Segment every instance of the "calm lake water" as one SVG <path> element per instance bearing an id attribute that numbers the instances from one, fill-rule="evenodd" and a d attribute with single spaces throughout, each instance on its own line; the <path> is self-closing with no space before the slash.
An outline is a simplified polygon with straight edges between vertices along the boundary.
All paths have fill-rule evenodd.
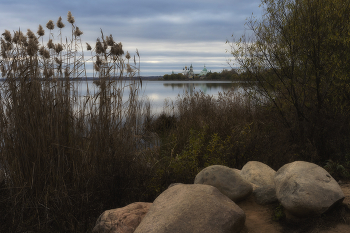
<path id="1" fill-rule="evenodd" d="M 152 114 L 158 114 L 162 112 L 165 105 L 166 100 L 169 104 L 172 101 L 176 101 L 178 95 L 181 95 L 187 92 L 192 95 L 196 92 L 202 91 L 205 94 L 213 96 L 214 98 L 217 97 L 219 92 L 226 92 L 230 90 L 233 90 L 238 93 L 242 93 L 244 92 L 243 88 L 238 84 L 241 82 L 223 81 L 142 81 L 142 88 L 139 93 L 141 97 L 148 97 L 151 103 L 151 108 Z M 85 81 L 81 82 L 78 82 L 74 85 L 78 85 L 78 92 L 80 96 L 87 96 L 88 94 L 87 90 L 89 89 L 90 94 L 98 92 L 98 87 L 91 81 Z M 130 92 L 129 88 L 125 88 L 123 96 L 123 100 L 127 100 L 128 96 Z M 125 84 L 128 85 L 128 82 Z"/>

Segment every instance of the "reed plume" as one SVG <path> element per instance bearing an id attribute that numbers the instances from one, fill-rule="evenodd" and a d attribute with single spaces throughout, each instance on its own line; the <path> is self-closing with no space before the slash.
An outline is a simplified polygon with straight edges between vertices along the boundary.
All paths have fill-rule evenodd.
<path id="1" fill-rule="evenodd" d="M 17 31 L 14 33 L 13 42 L 13 43 L 18 44 L 24 44 L 22 45 L 26 44 L 27 40 L 27 37 L 21 32 L 23 31 Z"/>
<path id="2" fill-rule="evenodd" d="M 127 52 L 125 56 L 127 60 L 128 58 L 128 61 L 131 57 L 128 51 Z"/>
<path id="3" fill-rule="evenodd" d="M 92 50 L 92 46 L 91 48 L 90 44 L 86 43 L 88 52 L 90 50 Z"/>
<path id="4" fill-rule="evenodd" d="M 39 26 L 39 30 L 38 28 L 37 34 L 40 36 L 44 36 L 45 32 L 42 26 L 40 24 Z"/>
<path id="5" fill-rule="evenodd" d="M 104 53 L 105 51 L 104 47 L 103 47 L 101 42 L 99 38 L 97 38 L 95 48 L 95 52 L 98 54 Z"/>
<path id="6" fill-rule="evenodd" d="M 36 39 L 36 37 L 34 33 L 29 29 L 27 29 L 27 35 L 29 39 Z"/>
<path id="7" fill-rule="evenodd" d="M 55 45 L 55 50 L 58 55 L 63 49 L 62 45 L 59 43 Z"/>
<path id="8" fill-rule="evenodd" d="M 68 11 L 67 17 L 67 21 L 72 24 L 76 21 L 75 20 L 71 13 L 71 11 Z"/>
<path id="9" fill-rule="evenodd" d="M 124 54 L 124 52 L 122 48 L 122 44 L 121 42 L 117 44 L 116 43 L 112 46 L 111 51 L 112 54 L 116 56 L 120 56 Z"/>
<path id="10" fill-rule="evenodd" d="M 56 24 L 59 29 L 60 27 L 60 29 L 65 27 L 65 26 L 62 21 L 62 17 L 60 16 Z"/>
<path id="11" fill-rule="evenodd" d="M 49 39 L 48 44 L 47 42 L 47 47 L 50 49 L 55 49 L 55 46 L 52 39 Z"/>
<path id="12" fill-rule="evenodd" d="M 126 64 L 127 66 L 127 73 L 131 74 L 132 72 L 133 74 L 133 70 L 130 65 L 130 64 Z"/>
<path id="13" fill-rule="evenodd" d="M 50 58 L 50 53 L 47 49 L 46 50 L 44 46 L 41 46 L 39 50 L 39 54 L 45 58 L 48 59 Z"/>
<path id="14" fill-rule="evenodd" d="M 53 30 L 54 28 L 54 24 L 52 20 L 49 20 L 47 24 L 46 23 L 46 27 L 50 30 Z"/>
<path id="15" fill-rule="evenodd" d="M 74 30 L 74 35 L 77 37 L 81 36 L 83 33 L 79 28 L 80 27 L 76 27 L 75 32 Z"/>
<path id="16" fill-rule="evenodd" d="M 4 36 L 5 41 L 10 42 L 12 41 L 12 37 L 10 31 L 6 30 L 5 31 L 2 35 Z"/>
<path id="17" fill-rule="evenodd" d="M 29 38 L 27 49 L 27 52 L 29 56 L 34 56 L 37 52 L 39 49 L 39 43 L 36 37 L 32 38 Z"/>
<path id="18" fill-rule="evenodd" d="M 113 37 L 111 34 L 110 36 L 106 36 L 106 41 L 108 46 L 113 46 L 115 42 L 114 43 Z"/>

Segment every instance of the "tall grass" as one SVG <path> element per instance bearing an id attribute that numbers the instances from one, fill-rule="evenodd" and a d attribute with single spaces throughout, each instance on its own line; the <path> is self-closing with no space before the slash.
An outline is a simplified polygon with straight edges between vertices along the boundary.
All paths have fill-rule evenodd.
<path id="1" fill-rule="evenodd" d="M 5 81 L 1 84 L 0 115 L 0 160 L 5 176 L 0 193 L 0 212 L 1 232 L 22 232 L 31 230 L 35 232 L 85 232 L 92 228 L 99 214 L 106 209 L 125 204 L 137 198 L 141 184 L 148 174 L 145 166 L 141 166 L 142 158 L 137 156 L 135 136 L 142 132 L 141 119 L 147 110 L 143 102 L 138 100 L 139 82 L 125 82 L 125 76 L 133 77 L 137 71 L 135 62 L 130 61 L 131 57 L 128 51 L 125 55 L 121 44 L 114 41 L 112 35 L 105 37 L 98 38 L 94 50 L 87 44 L 92 56 L 90 60 L 94 65 L 94 75 L 98 80 L 99 91 L 84 98 L 78 95 L 75 83 L 72 78 L 86 78 L 85 60 L 81 40 L 82 31 L 75 25 L 74 18 L 69 11 L 68 20 L 72 29 L 71 39 L 63 40 L 60 31 L 63 26 L 61 16 L 57 22 L 59 34 L 56 38 L 53 34 L 54 25 L 51 19 L 46 26 L 49 30 L 48 43 L 43 43 L 45 31 L 40 25 L 36 36 L 29 28 L 25 36 L 22 31 L 16 31 L 13 36 L 8 30 L 1 36 L 1 72 Z M 127 103 L 122 98 L 125 87 L 131 90 Z"/>

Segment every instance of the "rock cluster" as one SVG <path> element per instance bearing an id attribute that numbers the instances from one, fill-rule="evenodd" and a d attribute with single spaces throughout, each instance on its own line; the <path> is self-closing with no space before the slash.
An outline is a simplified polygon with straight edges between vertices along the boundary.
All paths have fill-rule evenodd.
<path id="1" fill-rule="evenodd" d="M 218 165 L 209 166 L 197 174 L 193 184 L 184 184 L 178 183 L 172 184 L 151 203 L 134 203 L 123 208 L 105 211 L 99 218 L 93 231 L 95 233 L 105 232 L 118 233 L 127 233 L 131 232 L 142 233 L 206 232 L 219 233 L 239 232 L 243 229 L 246 217 L 244 212 L 239 206 L 239 202 L 247 198 L 252 194 L 257 204 L 264 204 L 279 202 L 284 208 L 287 216 L 291 218 L 300 218 L 318 216 L 344 200 L 344 194 L 338 184 L 327 171 L 315 164 L 302 161 L 298 161 L 284 165 L 277 172 L 263 163 L 255 161 L 250 161 L 240 170 Z"/>
<path id="2" fill-rule="evenodd" d="M 251 194 L 253 189 L 252 185 L 247 181 L 243 178 L 241 176 L 238 172 L 228 167 L 220 165 L 214 165 L 206 168 L 199 172 L 195 178 L 194 184 L 203 184 L 210 185 L 215 187 L 222 193 L 231 199 L 232 201 L 237 202 L 243 200 Z"/>

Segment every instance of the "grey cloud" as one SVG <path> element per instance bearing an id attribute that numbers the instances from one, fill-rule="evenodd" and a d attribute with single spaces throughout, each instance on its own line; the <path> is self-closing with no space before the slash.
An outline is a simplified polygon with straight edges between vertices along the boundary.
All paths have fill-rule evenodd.
<path id="1" fill-rule="evenodd" d="M 67 12 L 71 11 L 76 20 L 77 26 L 83 31 L 82 40 L 93 44 L 97 37 L 101 37 L 100 28 L 102 28 L 105 35 L 112 34 L 115 40 L 124 44 L 126 50 L 131 50 L 128 44 L 132 44 L 132 49 L 139 48 L 142 56 L 141 60 L 149 61 L 164 57 L 162 64 L 147 63 L 146 69 L 157 69 L 162 70 L 173 67 L 171 62 L 166 61 L 172 59 L 176 67 L 185 65 L 178 63 L 179 58 L 190 62 L 197 58 L 201 58 L 201 62 L 208 58 L 212 59 L 212 63 L 225 65 L 225 51 L 221 46 L 233 33 L 238 37 L 244 33 L 244 23 L 246 18 L 250 17 L 252 12 L 259 17 L 262 11 L 258 7 L 261 0 L 165 0 L 93 0 L 62 0 L 58 1 L 44 0 L 0 0 L 0 22 L 7 22 L 0 25 L 0 35 L 6 29 L 11 31 L 20 29 L 25 32 L 28 27 L 36 32 L 39 23 L 44 27 L 48 20 L 56 21 L 60 15 L 67 27 L 61 32 L 65 36 L 69 36 L 71 32 L 66 18 Z M 182 47 L 183 43 L 201 44 L 202 48 Z M 53 33 L 58 34 L 58 30 L 54 29 Z M 196 67 L 204 65 L 199 62 Z M 151 43 L 156 44 L 149 47 Z M 216 50 L 214 46 L 219 46 Z"/>

